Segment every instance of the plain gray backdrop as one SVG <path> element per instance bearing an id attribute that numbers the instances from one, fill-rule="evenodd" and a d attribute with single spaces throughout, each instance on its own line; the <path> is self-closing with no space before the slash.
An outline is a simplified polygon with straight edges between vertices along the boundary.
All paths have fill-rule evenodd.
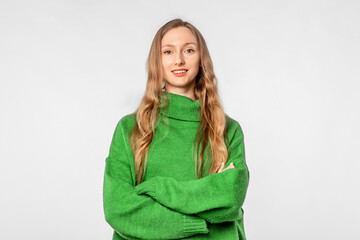
<path id="1" fill-rule="evenodd" d="M 151 42 L 157 30 L 169 20 L 179 17 L 195 25 L 205 37 L 214 65 L 219 84 L 220 97 L 226 113 L 239 122 L 244 132 L 247 163 L 250 171 L 250 183 L 243 208 L 246 233 L 249 240 L 310 240 L 360 239 L 359 225 L 360 117 L 359 77 L 360 55 L 360 1 L 333 0 L 277 1 L 114 1 L 86 0 L 50 1 L 8 1 L 0 0 L 0 179 L 1 187 L 0 210 L 0 239 L 77 239 L 111 239 L 112 229 L 105 221 L 102 203 L 102 188 L 105 163 L 116 124 L 121 117 L 135 111 L 144 93 L 147 77 L 145 65 Z"/>

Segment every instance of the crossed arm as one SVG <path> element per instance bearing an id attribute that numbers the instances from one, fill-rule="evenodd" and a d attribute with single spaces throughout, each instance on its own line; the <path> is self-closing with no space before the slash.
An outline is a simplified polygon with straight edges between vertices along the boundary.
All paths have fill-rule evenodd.
<path id="1" fill-rule="evenodd" d="M 135 186 L 133 156 L 125 134 L 125 127 L 120 120 L 115 130 L 111 144 L 109 154 L 106 160 L 103 191 L 104 211 L 106 220 L 119 235 L 127 239 L 178 239 L 198 234 L 205 234 L 209 232 L 205 221 L 216 223 L 239 220 L 242 216 L 242 205 L 244 201 L 249 181 L 249 174 L 245 159 L 243 134 L 239 125 L 235 127 L 229 146 L 229 158 L 224 168 L 233 163 L 234 167 L 218 173 L 212 174 L 203 178 L 189 181 L 178 181 L 170 177 L 155 177 Z"/>
<path id="2" fill-rule="evenodd" d="M 132 240 L 135 239 L 178 239 L 198 234 L 207 234 L 208 232 L 206 221 L 199 216 L 178 212 L 164 206 L 149 196 L 136 194 L 135 189 L 133 169 L 134 169 L 133 163 L 130 159 L 132 154 L 127 143 L 121 122 L 119 122 L 114 133 L 112 142 L 110 148 L 109 155 L 106 159 L 103 192 L 103 205 L 106 220 L 116 233 L 126 239 Z"/>
<path id="3" fill-rule="evenodd" d="M 232 163 L 235 167 L 219 173 L 212 174 L 203 178 L 189 181 L 178 181 L 171 177 L 158 176 L 148 180 L 136 186 L 135 190 L 138 195 L 146 194 L 161 204 L 177 212 L 188 214 L 194 214 L 212 223 L 219 223 L 227 221 L 235 221 L 241 218 L 243 213 L 241 208 L 244 202 L 249 181 L 249 172 L 245 160 L 245 151 L 242 131 L 240 126 L 237 122 L 229 148 L 229 157 L 225 166 L 229 167 Z"/>

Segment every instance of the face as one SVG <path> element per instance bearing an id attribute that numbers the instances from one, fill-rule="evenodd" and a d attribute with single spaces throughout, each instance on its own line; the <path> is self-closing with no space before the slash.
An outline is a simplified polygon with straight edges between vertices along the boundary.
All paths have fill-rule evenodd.
<path id="1" fill-rule="evenodd" d="M 194 90 L 196 76 L 199 70 L 200 62 L 200 56 L 197 39 L 187 27 L 178 27 L 168 31 L 163 37 L 161 43 L 161 58 L 163 75 L 166 82 L 166 92 L 181 93 L 190 92 Z"/>

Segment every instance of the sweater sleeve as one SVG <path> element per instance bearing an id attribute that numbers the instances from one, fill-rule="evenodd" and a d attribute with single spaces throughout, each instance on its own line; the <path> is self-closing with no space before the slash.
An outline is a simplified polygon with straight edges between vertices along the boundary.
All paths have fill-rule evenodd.
<path id="1" fill-rule="evenodd" d="M 121 121 L 119 121 L 114 133 L 106 163 L 104 176 L 103 191 L 103 204 L 106 222 L 121 236 L 127 239 L 178 239 L 202 233 L 205 234 L 209 233 L 205 220 L 198 216 L 181 213 L 162 205 L 149 196 L 136 194 L 134 185 L 135 180 L 133 167 L 130 163 L 130 156 L 134 157 L 123 132 L 125 132 L 121 125 Z"/>
<path id="2" fill-rule="evenodd" d="M 188 214 L 195 214 L 212 223 L 219 223 L 229 221 L 235 221 L 242 218 L 243 213 L 242 206 L 244 202 L 249 181 L 249 172 L 246 164 L 245 157 L 244 139 L 242 130 L 239 124 L 236 122 L 234 133 L 229 146 L 229 157 L 224 169 L 233 161 L 235 168 L 226 170 L 220 173 L 212 174 L 203 178 L 187 181 L 178 181 L 171 177 L 166 177 L 158 176 L 151 179 L 136 186 L 136 192 L 139 194 L 146 194 L 150 196 L 160 203 L 176 211 Z"/>

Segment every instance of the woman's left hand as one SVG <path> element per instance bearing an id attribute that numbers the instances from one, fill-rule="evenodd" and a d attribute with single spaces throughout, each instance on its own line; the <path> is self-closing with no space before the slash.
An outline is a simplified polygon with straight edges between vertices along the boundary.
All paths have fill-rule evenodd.
<path id="1" fill-rule="evenodd" d="M 224 171 L 228 169 L 235 168 L 234 164 L 233 166 L 233 161 L 227 168 L 223 169 L 224 167 L 224 163 L 222 163 L 220 168 L 217 173 L 223 172 Z"/>

